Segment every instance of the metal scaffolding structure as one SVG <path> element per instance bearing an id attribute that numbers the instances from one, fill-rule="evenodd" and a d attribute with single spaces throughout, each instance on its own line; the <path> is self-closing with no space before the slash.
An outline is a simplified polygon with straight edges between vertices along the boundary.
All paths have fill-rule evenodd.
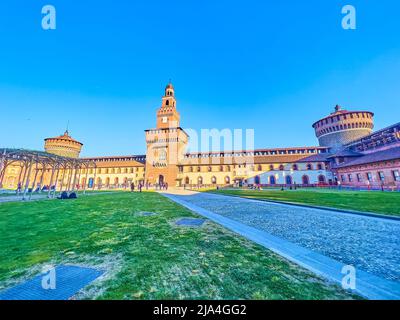
<path id="1" fill-rule="evenodd" d="M 0 148 L 0 188 L 2 187 L 7 168 L 11 165 L 20 165 L 18 184 L 21 188 L 16 190 L 17 194 L 22 194 L 22 200 L 30 199 L 35 191 L 36 186 L 39 186 L 37 193 L 42 193 L 43 182 L 46 171 L 50 176 L 47 193 L 48 198 L 54 198 L 57 190 L 60 192 L 64 191 L 69 192 L 75 191 L 77 183 L 80 179 L 82 171 L 86 176 L 85 183 L 83 187 L 83 193 L 86 193 L 88 171 L 93 168 L 96 172 L 96 164 L 93 160 L 69 158 L 56 155 L 41 151 L 21 149 Z M 58 186 L 60 174 L 62 175 L 61 184 Z M 66 184 L 62 183 L 67 180 Z"/>

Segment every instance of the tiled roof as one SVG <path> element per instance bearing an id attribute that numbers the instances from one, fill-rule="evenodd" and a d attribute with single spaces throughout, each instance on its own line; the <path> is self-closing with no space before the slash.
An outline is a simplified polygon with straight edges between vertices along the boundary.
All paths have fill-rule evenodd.
<path id="1" fill-rule="evenodd" d="M 397 148 L 393 148 L 368 154 L 362 156 L 347 162 L 335 166 L 335 168 L 340 168 L 352 166 L 365 164 L 370 163 L 374 163 L 383 161 L 387 161 L 396 159 L 400 159 L 400 147 L 395 147 Z"/>
<path id="2" fill-rule="evenodd" d="M 119 166 L 124 167 L 122 166 L 132 165 L 145 164 L 146 160 L 146 156 L 144 155 L 130 155 L 128 156 L 112 156 L 94 157 L 84 158 L 82 159 L 88 160 L 95 161 L 98 166 L 103 166 L 105 167 L 110 166 L 110 163 L 115 166 Z"/>
<path id="3" fill-rule="evenodd" d="M 76 143 L 83 145 L 82 143 L 72 138 L 69 134 L 68 129 L 64 134 L 57 137 L 50 138 L 46 138 L 45 141 L 50 140 L 61 140 L 68 141 Z"/>
<path id="4" fill-rule="evenodd" d="M 330 156 L 327 158 L 342 157 L 358 157 L 363 156 L 363 154 L 358 152 L 355 152 L 350 150 L 344 149 L 345 150 L 341 150 Z"/>
<path id="5" fill-rule="evenodd" d="M 323 162 L 328 161 L 328 158 L 333 155 L 330 153 L 321 153 L 319 154 L 311 155 L 311 156 L 304 158 L 298 161 L 299 162 Z"/>

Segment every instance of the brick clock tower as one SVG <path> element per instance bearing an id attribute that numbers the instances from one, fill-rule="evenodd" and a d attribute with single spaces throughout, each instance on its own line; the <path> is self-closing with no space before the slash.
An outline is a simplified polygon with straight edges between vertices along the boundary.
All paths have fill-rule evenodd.
<path id="1" fill-rule="evenodd" d="M 184 154 L 188 141 L 188 135 L 180 126 L 180 116 L 176 108 L 176 101 L 174 93 L 174 88 L 170 82 L 166 87 L 164 96 L 162 98 L 162 104 L 157 113 L 157 124 L 155 129 L 145 130 L 147 148 L 146 157 L 146 175 L 145 177 L 146 183 L 154 184 L 159 183 L 159 184 L 168 183 L 169 186 L 179 186 L 181 182 L 177 180 L 178 172 L 178 165 Z"/>

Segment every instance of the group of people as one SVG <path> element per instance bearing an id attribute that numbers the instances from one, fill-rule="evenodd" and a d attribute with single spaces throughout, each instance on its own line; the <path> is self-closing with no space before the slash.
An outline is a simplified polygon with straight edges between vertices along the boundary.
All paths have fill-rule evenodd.
<path id="1" fill-rule="evenodd" d="M 155 190 L 168 190 L 168 183 L 158 183 L 156 184 L 155 185 Z"/>
<path id="2" fill-rule="evenodd" d="M 135 185 L 132 181 L 130 185 L 131 192 L 134 192 L 135 190 Z M 138 191 L 141 192 L 142 192 L 143 185 L 140 183 L 139 182 L 137 189 L 138 187 Z"/>
<path id="3" fill-rule="evenodd" d="M 168 183 L 158 183 L 154 185 L 155 190 L 168 190 Z M 139 183 L 137 187 L 137 190 L 140 192 L 142 192 L 143 187 L 145 187 L 147 191 L 152 185 L 147 183 L 145 185 L 140 183 Z M 134 192 L 136 187 L 134 183 L 132 181 L 130 184 L 130 188 L 131 192 Z"/>
<path id="4" fill-rule="evenodd" d="M 49 191 L 49 189 L 53 191 L 55 189 L 55 185 L 51 186 L 47 185 L 41 186 L 40 183 L 38 183 L 35 189 L 31 188 L 28 189 L 28 192 L 33 192 L 37 193 L 40 192 L 44 192 Z M 21 182 L 19 182 L 17 186 L 16 193 L 18 194 L 22 192 L 23 186 Z"/>

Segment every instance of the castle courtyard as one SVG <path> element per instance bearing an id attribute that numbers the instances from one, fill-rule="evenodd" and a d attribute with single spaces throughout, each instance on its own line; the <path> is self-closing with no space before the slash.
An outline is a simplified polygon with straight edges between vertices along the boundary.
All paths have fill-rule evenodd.
<path id="1" fill-rule="evenodd" d="M 40 273 L 43 265 L 74 265 L 91 267 L 104 271 L 103 275 L 71 298 L 76 299 L 326 299 L 399 298 L 398 246 L 400 222 L 396 217 L 398 208 L 382 205 L 381 217 L 246 199 L 241 196 L 291 202 L 297 193 L 308 193 L 321 206 L 334 206 L 324 203 L 324 194 L 337 195 L 339 204 L 347 198 L 358 199 L 342 209 L 369 211 L 367 205 L 373 203 L 363 196 L 366 192 L 295 190 L 263 190 L 233 191 L 229 190 L 206 192 L 186 191 L 181 189 L 158 192 L 91 192 L 74 200 L 63 201 L 43 199 L 25 202 L 5 202 L 0 204 L 1 226 L 0 244 L 2 253 L 0 272 L 0 292 Z M 336 278 L 344 265 L 352 265 L 357 269 L 358 291 L 344 291 Z M 399 193 L 368 192 L 379 203 L 395 203 Z M 204 220 L 204 224 L 187 226 L 176 222 L 195 218 Z M 227 196 L 231 191 L 236 197 Z"/>
<path id="2" fill-rule="evenodd" d="M 93 267 L 105 271 L 104 275 L 73 297 L 75 299 L 255 299 L 351 299 L 360 297 L 345 292 L 341 287 L 218 225 L 208 219 L 200 228 L 179 226 L 174 223 L 181 218 L 193 218 L 197 215 L 156 192 L 116 192 L 83 197 L 71 201 L 43 200 L 38 201 L 2 203 L 0 207 L 1 221 L 0 247 L 2 254 L 0 269 L 0 291 L 13 286 L 41 272 L 43 264 L 70 264 Z M 153 215 L 146 215 L 142 212 L 153 212 Z"/>

